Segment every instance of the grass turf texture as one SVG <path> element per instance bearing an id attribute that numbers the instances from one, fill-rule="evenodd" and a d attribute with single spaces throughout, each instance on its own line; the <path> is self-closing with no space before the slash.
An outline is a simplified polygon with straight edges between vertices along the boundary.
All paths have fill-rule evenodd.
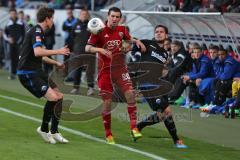
<path id="1" fill-rule="evenodd" d="M 184 115 L 181 117 L 186 121 L 181 121 L 179 116 L 174 117 L 179 118 L 177 121 L 177 127 L 185 142 L 189 147 L 189 149 L 177 149 L 173 147 L 172 141 L 165 129 L 164 125 L 156 125 L 143 130 L 143 139 L 136 143 L 132 142 L 129 131 L 129 124 L 127 121 L 126 106 L 121 103 L 113 113 L 112 124 L 112 128 L 115 139 L 118 144 L 122 144 L 127 146 L 158 155 L 167 159 L 180 160 L 200 160 L 221 159 L 234 160 L 240 157 L 239 147 L 240 143 L 239 136 L 239 119 L 233 120 L 227 120 L 220 116 L 211 116 L 208 118 L 199 118 L 199 111 L 193 111 L 190 115 L 188 110 L 183 110 L 176 107 L 173 108 L 175 115 Z M 25 119 L 0 111 L 0 137 L 1 141 L 0 146 L 0 154 L 2 160 L 22 159 L 26 160 L 39 159 L 46 159 L 50 160 L 59 159 L 96 159 L 100 160 L 113 159 L 151 159 L 142 155 L 128 151 L 109 145 L 91 140 L 63 131 L 61 131 L 65 137 L 69 139 L 71 143 L 64 145 L 59 144 L 53 145 L 44 143 L 35 130 L 40 124 L 36 122 Z M 0 74 L 0 95 L 3 95 L 20 99 L 43 105 L 45 101 L 36 99 L 32 96 L 20 86 L 18 81 L 6 81 L 6 73 L 1 71 Z M 104 139 L 104 132 L 101 118 L 97 118 L 92 120 L 84 122 L 60 122 L 63 126 L 89 134 L 96 137 Z M 41 119 L 43 109 L 22 103 L 8 100 L 0 98 L 0 107 L 5 108 L 23 114 Z M 95 104 L 99 103 L 98 99 L 81 96 L 76 97 L 67 95 L 66 98 L 77 98 L 76 102 L 73 106 L 73 111 L 78 111 L 87 110 Z M 140 104 L 138 109 L 142 116 L 151 112 L 145 104 Z"/>

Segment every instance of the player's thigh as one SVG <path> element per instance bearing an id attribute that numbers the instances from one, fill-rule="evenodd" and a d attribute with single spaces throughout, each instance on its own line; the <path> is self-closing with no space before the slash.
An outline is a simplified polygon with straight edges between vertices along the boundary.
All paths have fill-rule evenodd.
<path id="1" fill-rule="evenodd" d="M 110 76 L 110 74 L 103 74 L 99 76 L 98 79 L 98 85 L 100 93 L 100 97 L 101 96 L 103 101 L 108 99 L 112 99 L 113 88 Z"/>
<path id="2" fill-rule="evenodd" d="M 37 73 L 32 73 L 34 74 L 30 74 L 18 75 L 20 81 L 23 86 L 36 97 L 39 98 L 43 97 L 46 93 L 49 87 L 48 83 L 49 82 L 45 80 L 45 79 L 41 77 L 41 75 Z"/>

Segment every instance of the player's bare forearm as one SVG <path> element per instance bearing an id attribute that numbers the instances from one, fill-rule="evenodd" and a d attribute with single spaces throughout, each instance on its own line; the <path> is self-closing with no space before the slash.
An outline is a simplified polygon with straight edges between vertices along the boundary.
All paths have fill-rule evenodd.
<path id="1" fill-rule="evenodd" d="M 98 48 L 91 45 L 86 45 L 85 50 L 86 52 L 93 53 L 101 52 L 102 50 L 102 48 Z"/>
<path id="2" fill-rule="evenodd" d="M 48 56 L 43 56 L 45 57 L 42 57 L 42 59 L 45 63 L 54 65 L 58 64 L 56 63 L 58 62 L 52 59 L 47 57 Z"/>
<path id="3" fill-rule="evenodd" d="M 146 51 L 146 47 L 145 46 L 140 40 L 133 38 L 131 38 L 131 42 L 135 43 L 138 48 L 140 48 L 142 53 Z"/>
<path id="4" fill-rule="evenodd" d="M 34 53 L 36 57 L 41 57 L 55 55 L 69 55 L 70 51 L 69 52 L 69 48 L 67 48 L 66 46 L 60 49 L 52 50 L 48 50 L 44 48 L 40 47 L 38 47 L 34 48 Z"/>

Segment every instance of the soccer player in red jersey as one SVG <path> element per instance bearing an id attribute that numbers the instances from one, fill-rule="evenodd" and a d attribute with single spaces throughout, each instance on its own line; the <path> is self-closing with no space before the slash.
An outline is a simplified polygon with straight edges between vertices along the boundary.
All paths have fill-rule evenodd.
<path id="1" fill-rule="evenodd" d="M 106 25 L 102 32 L 98 33 L 97 35 L 93 34 L 91 35 L 85 48 L 86 52 L 94 53 L 98 53 L 98 84 L 103 102 L 102 116 L 105 129 L 107 143 L 111 144 L 115 144 L 111 130 L 111 109 L 112 99 L 113 85 L 119 87 L 121 91 L 124 95 L 126 99 L 130 121 L 131 134 L 134 141 L 142 136 L 136 127 L 137 116 L 136 115 L 137 109 L 135 100 L 135 96 L 130 77 L 128 73 L 127 67 L 125 63 L 125 57 L 124 52 L 121 51 L 122 45 L 123 40 L 129 41 L 136 44 L 144 53 L 146 49 L 142 42 L 131 37 L 128 31 L 125 26 L 120 26 L 119 23 L 122 15 L 120 9 L 116 7 L 109 8 Z"/>

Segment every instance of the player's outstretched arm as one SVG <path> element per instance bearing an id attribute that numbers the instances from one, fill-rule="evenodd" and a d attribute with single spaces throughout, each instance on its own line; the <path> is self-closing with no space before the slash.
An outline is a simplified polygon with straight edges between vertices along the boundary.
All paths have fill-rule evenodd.
<path id="1" fill-rule="evenodd" d="M 54 65 L 59 68 L 64 68 L 64 64 L 52 59 L 45 56 L 41 59 L 46 63 L 49 64 Z"/>
<path id="2" fill-rule="evenodd" d="M 145 46 L 140 40 L 132 38 L 131 41 L 136 44 L 137 47 L 141 49 L 141 53 L 147 52 L 146 51 L 146 47 Z"/>
<path id="3" fill-rule="evenodd" d="M 69 55 L 70 53 L 70 51 L 68 47 L 66 46 L 62 48 L 54 50 L 48 50 L 40 46 L 35 48 L 34 49 L 34 53 L 36 57 L 50 56 L 53 55 Z"/>
<path id="4" fill-rule="evenodd" d="M 112 55 L 111 51 L 106 50 L 106 49 L 95 47 L 91 45 L 86 45 L 85 50 L 86 52 L 93 53 L 99 53 L 104 55 L 110 58 L 112 57 Z"/>

